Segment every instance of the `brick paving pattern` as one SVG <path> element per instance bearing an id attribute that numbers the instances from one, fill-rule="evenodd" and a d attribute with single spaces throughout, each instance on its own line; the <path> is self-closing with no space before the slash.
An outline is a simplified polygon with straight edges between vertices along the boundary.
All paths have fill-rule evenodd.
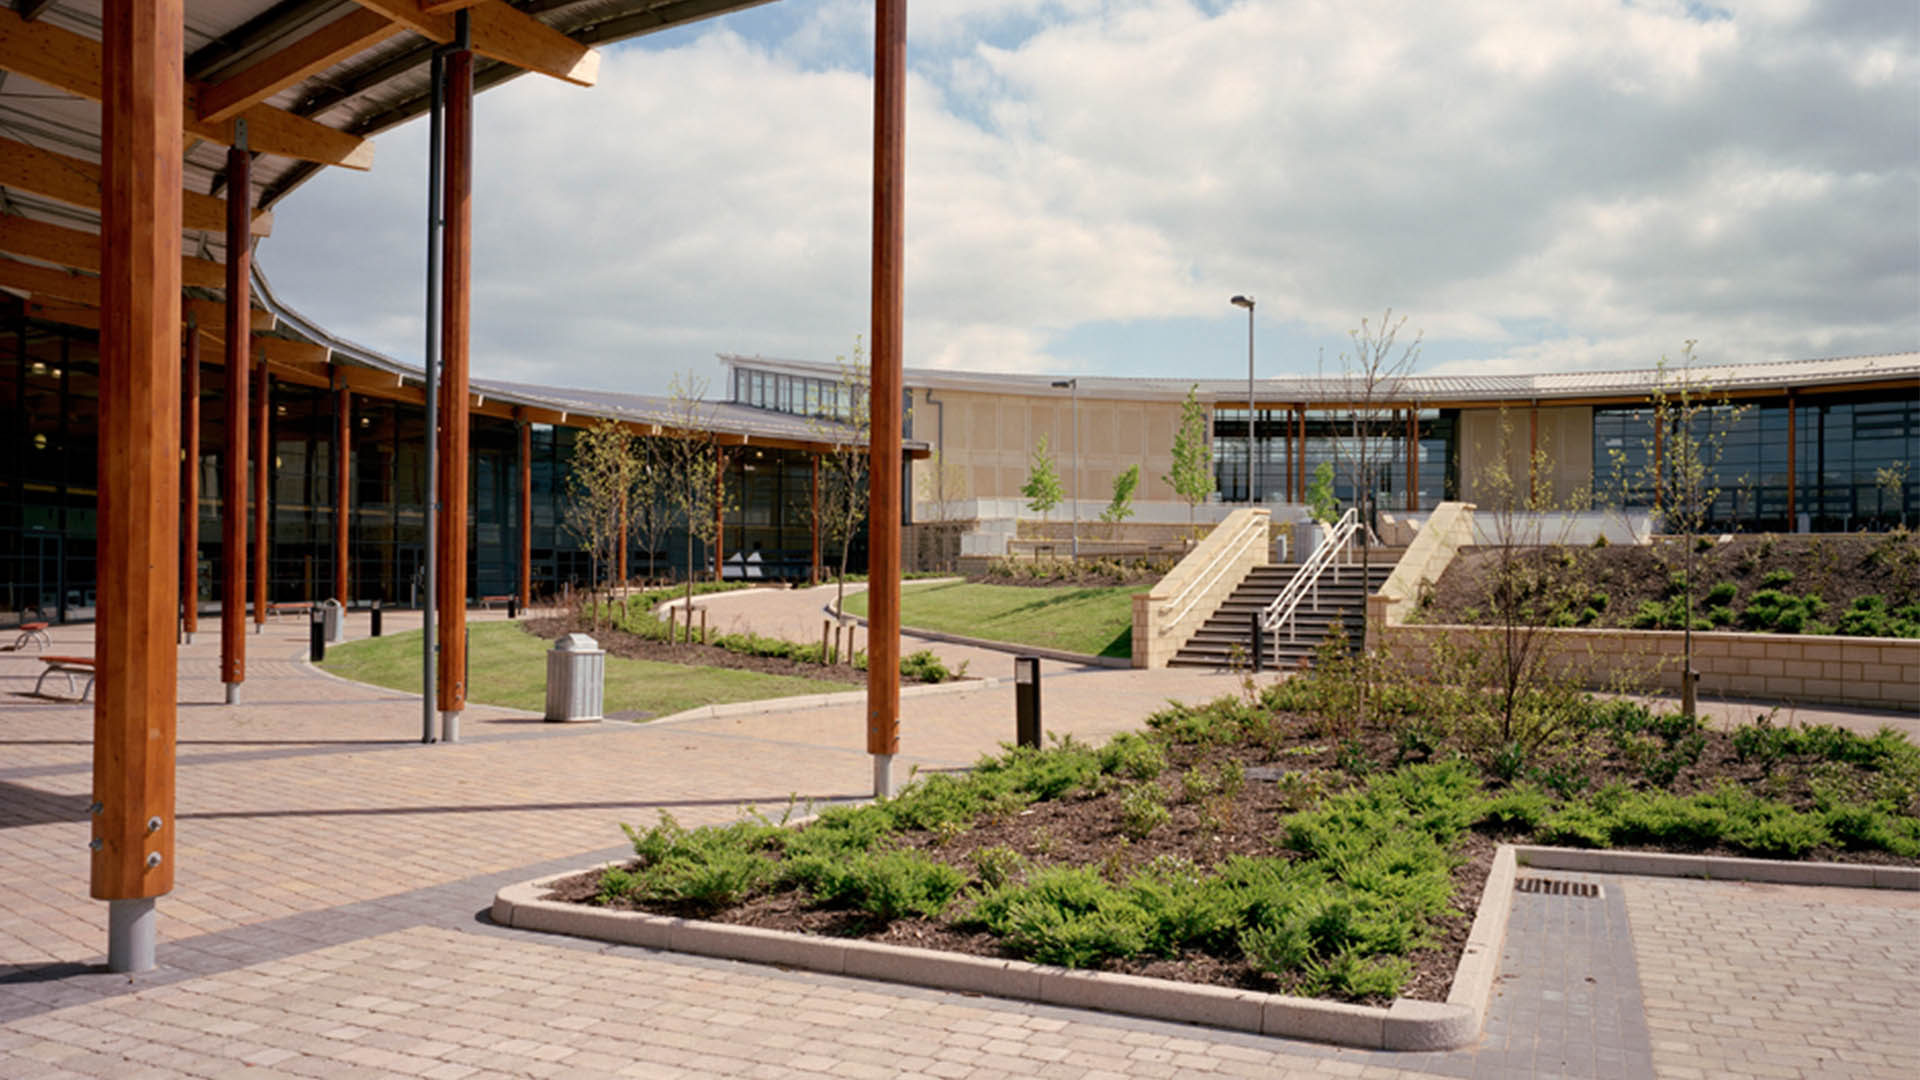
<path id="1" fill-rule="evenodd" d="M 1455 1054 L 1379 1054 L 598 945 L 493 928 L 483 912 L 499 885 L 619 856 L 617 822 L 647 823 L 662 809 L 691 824 L 732 820 L 749 804 L 766 809 L 859 798 L 871 780 L 860 705 L 786 709 L 660 724 L 551 728 L 514 709 L 470 709 L 462 745 L 420 747 L 417 699 L 330 678 L 304 665 L 305 622 L 285 618 L 251 639 L 246 704 L 219 706 L 216 634 L 181 651 L 178 887 L 159 902 L 162 968 L 130 979 L 100 971 L 106 906 L 87 897 L 84 808 L 90 797 L 91 708 L 24 698 L 38 667 L 29 654 L 0 655 L 0 1077 L 47 1076 L 894 1076 L 1637 1076 L 1690 1076 L 1804 1065 L 1804 1075 L 1911 1075 L 1917 1055 L 1894 1018 L 1895 1003 L 1914 1001 L 1920 926 L 1889 898 L 1837 889 L 1755 896 L 1734 885 L 1608 878 L 1603 901 L 1520 894 L 1485 1043 Z M 1132 727 L 1169 697 L 1196 700 L 1240 689 L 1232 675 L 1093 670 L 1048 664 L 1047 727 L 1093 740 Z M 905 702 L 902 770 L 963 766 L 1012 733 L 1010 685 Z M 90 651 L 88 627 L 60 627 L 55 652 Z M 1757 959 L 1784 951 L 1808 958 L 1772 980 Z M 800 624 L 818 598 L 796 593 L 776 615 Z M 1730 1038 L 1713 1025 L 1741 1019 L 1767 1035 Z M 1698 991 L 1684 979 L 1694 972 L 1718 973 Z M 1722 1003 L 1715 988 L 1750 996 Z"/>

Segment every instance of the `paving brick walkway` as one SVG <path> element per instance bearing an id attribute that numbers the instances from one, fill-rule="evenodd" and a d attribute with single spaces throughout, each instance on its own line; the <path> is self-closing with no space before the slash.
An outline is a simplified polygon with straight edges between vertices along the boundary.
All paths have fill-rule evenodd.
<path id="1" fill-rule="evenodd" d="M 303 665 L 305 623 L 290 618 L 251 638 L 247 705 L 219 706 L 214 634 L 182 651 L 177 890 L 160 901 L 161 969 L 129 979 L 100 972 L 106 905 L 87 899 L 84 808 L 89 797 L 91 708 L 22 698 L 38 667 L 28 655 L 0 654 L 0 1076 L 690 1076 L 1319 1076 L 1742 1075 L 1910 1074 L 1920 1056 L 1896 1009 L 1915 1000 L 1920 934 L 1909 899 L 1835 889 L 1760 893 L 1732 884 L 1607 879 L 1601 901 L 1519 894 L 1499 992 L 1483 1046 L 1450 1054 L 1375 1054 L 608 946 L 493 928 L 483 913 L 498 885 L 618 856 L 618 821 L 648 822 L 663 809 L 690 823 L 730 820 L 743 808 L 859 798 L 870 778 L 860 706 L 781 710 L 661 724 L 550 728 L 514 710 L 473 708 L 462 745 L 420 746 L 416 699 L 329 678 Z M 1048 727 L 1094 740 L 1130 727 L 1169 697 L 1196 699 L 1239 689 L 1231 675 L 1048 668 Z M 903 769 L 964 765 L 1011 732 L 1010 686 L 906 702 Z M 86 628 L 56 628 L 56 652 L 90 650 Z M 1763 1036 L 1727 1036 L 1742 1018 Z"/>

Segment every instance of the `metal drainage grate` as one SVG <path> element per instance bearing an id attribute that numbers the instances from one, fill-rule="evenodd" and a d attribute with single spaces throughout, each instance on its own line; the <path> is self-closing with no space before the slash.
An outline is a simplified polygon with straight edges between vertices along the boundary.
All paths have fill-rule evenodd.
<path id="1" fill-rule="evenodd" d="M 1515 888 L 1517 892 L 1588 898 L 1598 898 L 1601 894 L 1600 886 L 1594 883 L 1553 878 L 1523 877 L 1516 879 Z"/>

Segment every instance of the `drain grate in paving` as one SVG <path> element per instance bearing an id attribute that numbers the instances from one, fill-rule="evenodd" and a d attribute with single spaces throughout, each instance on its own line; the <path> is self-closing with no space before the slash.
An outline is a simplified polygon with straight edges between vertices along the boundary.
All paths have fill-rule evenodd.
<path id="1" fill-rule="evenodd" d="M 1555 878 L 1523 877 L 1516 879 L 1515 888 L 1517 892 L 1586 898 L 1598 898 L 1601 894 L 1600 886 L 1594 883 L 1567 880 Z"/>

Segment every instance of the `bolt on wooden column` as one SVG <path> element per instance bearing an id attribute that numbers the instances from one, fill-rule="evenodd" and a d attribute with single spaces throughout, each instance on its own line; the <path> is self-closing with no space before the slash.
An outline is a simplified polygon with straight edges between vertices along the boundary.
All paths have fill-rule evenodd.
<path id="1" fill-rule="evenodd" d="M 103 37 L 101 292 L 97 584 L 90 894 L 111 901 L 108 965 L 118 971 L 152 966 L 152 899 L 171 890 L 174 878 L 174 789 L 177 658 L 172 629 L 178 602 L 179 451 L 181 412 L 181 222 L 184 0 L 109 0 L 102 11 Z M 144 928 L 144 950 L 130 957 L 122 947 Z"/>
<path id="2" fill-rule="evenodd" d="M 446 90 L 442 322 L 443 328 L 439 423 L 439 539 L 437 556 L 439 645 L 437 684 L 438 705 L 443 714 L 462 712 L 466 701 L 466 629 L 469 449 L 470 431 L 469 390 L 473 128 L 473 53 L 461 49 L 446 56 Z"/>

